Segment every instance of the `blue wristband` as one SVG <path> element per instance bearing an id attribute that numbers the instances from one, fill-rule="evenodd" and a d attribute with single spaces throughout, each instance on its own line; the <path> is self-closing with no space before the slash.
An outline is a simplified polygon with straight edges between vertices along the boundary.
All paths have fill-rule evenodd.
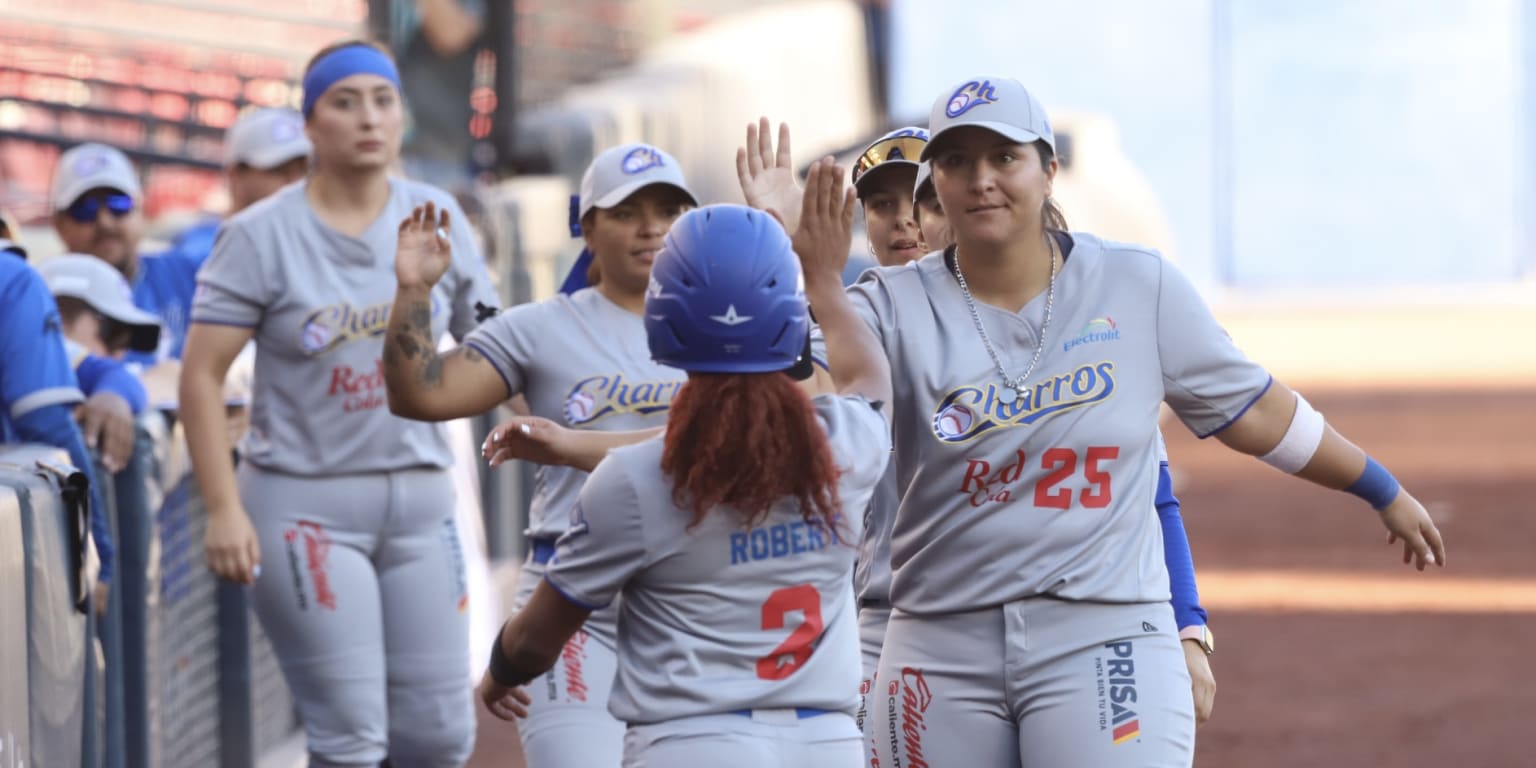
<path id="1" fill-rule="evenodd" d="M 1394 501 L 1400 491 L 1400 484 L 1392 474 L 1375 460 L 1368 456 L 1365 468 L 1361 475 L 1346 491 L 1366 501 L 1376 510 L 1382 510 Z"/>

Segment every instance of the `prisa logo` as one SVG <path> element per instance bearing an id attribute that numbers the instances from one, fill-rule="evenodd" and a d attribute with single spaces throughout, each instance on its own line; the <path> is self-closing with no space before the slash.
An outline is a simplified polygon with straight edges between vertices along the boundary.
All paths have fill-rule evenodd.
<path id="1" fill-rule="evenodd" d="M 633 149 L 626 153 L 621 162 L 621 168 L 624 173 L 630 175 L 638 174 L 651 168 L 662 167 L 666 164 L 659 150 L 649 146 L 642 145 Z"/>
<path id="2" fill-rule="evenodd" d="M 306 317 L 301 327 L 300 347 L 309 355 L 313 356 L 325 353 L 344 343 L 383 335 L 387 329 L 393 302 L 389 301 L 359 309 L 350 304 L 336 304 L 320 308 Z M 432 318 L 438 317 L 442 309 L 436 293 L 432 297 Z"/>
<path id="3" fill-rule="evenodd" d="M 956 389 L 943 398 L 936 408 L 933 420 L 933 432 L 940 441 L 953 444 L 965 443 L 997 428 L 1027 426 L 1063 412 L 1095 404 L 1110 398 L 1114 391 L 1113 362 L 1105 361 L 1081 366 L 1070 372 L 1040 382 L 1025 391 L 1011 403 L 1005 403 L 996 396 L 1000 385 L 967 386 Z"/>
<path id="4" fill-rule="evenodd" d="M 1117 340 L 1121 337 L 1117 326 L 1111 316 L 1091 319 L 1079 332 L 1077 336 L 1064 342 L 1062 346 L 1064 352 L 1083 345 L 1092 343 Z"/>
<path id="5" fill-rule="evenodd" d="M 680 381 L 650 381 L 631 384 L 621 374 L 588 377 L 576 383 L 567 397 L 564 410 L 567 423 L 574 427 L 585 426 L 612 415 L 628 413 L 650 415 L 668 410 L 671 402 L 684 382 Z"/>
<path id="6" fill-rule="evenodd" d="M 982 81 L 971 81 L 963 85 L 954 92 L 948 102 L 945 114 L 951 118 L 955 118 L 976 107 L 996 102 L 998 98 L 992 85 L 987 79 Z"/>
<path id="7" fill-rule="evenodd" d="M 1132 641 L 1110 642 L 1104 646 L 1114 654 L 1108 661 L 1106 674 L 1108 679 L 1113 743 L 1117 745 L 1125 743 L 1140 735 L 1139 715 L 1130 705 L 1137 703 L 1137 693 Z"/>

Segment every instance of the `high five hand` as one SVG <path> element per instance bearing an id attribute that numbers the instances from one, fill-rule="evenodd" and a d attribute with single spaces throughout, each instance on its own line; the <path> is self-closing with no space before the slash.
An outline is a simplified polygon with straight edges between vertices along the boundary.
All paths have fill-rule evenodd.
<path id="1" fill-rule="evenodd" d="M 402 287 L 431 287 L 441 278 L 451 264 L 450 219 L 447 209 L 439 211 L 432 201 L 415 208 L 410 216 L 402 221 L 399 228 L 395 265 L 398 284 Z"/>
<path id="2" fill-rule="evenodd" d="M 796 180 L 790 149 L 790 131 L 788 125 L 780 123 L 777 152 L 770 135 L 770 121 L 763 116 L 757 124 L 748 124 L 746 134 L 746 146 L 738 149 L 736 160 L 738 178 L 747 204 L 754 208 L 771 212 L 778 218 L 788 233 L 794 234 L 798 228 L 803 192 Z"/>
<path id="3" fill-rule="evenodd" d="M 830 156 L 813 164 L 809 171 L 800 214 L 800 226 L 792 234 L 793 247 L 800 260 L 808 283 L 821 279 L 836 281 L 840 287 L 841 274 L 847 263 L 852 241 L 852 221 L 855 204 L 854 189 L 844 187 L 844 170 L 836 165 Z"/>

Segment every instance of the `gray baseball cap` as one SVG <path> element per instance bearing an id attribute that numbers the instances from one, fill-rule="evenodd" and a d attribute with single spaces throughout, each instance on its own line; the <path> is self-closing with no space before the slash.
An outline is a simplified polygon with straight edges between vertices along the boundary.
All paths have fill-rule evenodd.
<path id="1" fill-rule="evenodd" d="M 54 296 L 79 299 L 101 314 L 131 329 L 130 348 L 143 352 L 154 352 L 158 347 L 161 325 L 157 317 L 136 307 L 133 302 L 131 289 L 122 274 L 104 261 L 92 256 L 76 254 L 68 254 L 48 260 L 39 265 L 38 270 Z"/>
<path id="2" fill-rule="evenodd" d="M 655 184 L 664 184 L 682 191 L 694 205 L 698 205 L 697 196 L 690 190 L 675 158 L 661 150 L 648 144 L 634 143 L 611 148 L 597 155 L 589 165 L 580 184 L 576 221 L 582 220 L 591 209 L 613 207 L 642 188 Z"/>
<path id="3" fill-rule="evenodd" d="M 55 210 L 65 210 L 81 196 L 92 189 L 107 188 L 123 192 L 136 200 L 141 197 L 141 189 L 136 171 L 126 155 L 116 148 L 97 143 L 87 143 L 72 148 L 61 155 L 56 167 L 50 193 L 50 200 Z"/>
<path id="4" fill-rule="evenodd" d="M 915 180 L 913 198 L 914 203 L 923 198 L 925 190 L 931 192 L 933 189 L 931 178 L 932 170 L 931 162 L 926 160 L 919 163 L 917 175 Z"/>
<path id="5" fill-rule="evenodd" d="M 1055 151 L 1055 138 L 1044 108 L 1019 82 L 1011 78 L 995 76 L 976 76 L 963 81 L 941 93 L 932 106 L 929 124 L 931 139 L 924 149 L 920 159 L 929 160 L 945 134 L 956 128 L 970 126 L 988 129 L 1022 145 L 1043 140 Z"/>
<path id="6" fill-rule="evenodd" d="M 309 157 L 313 149 L 305 133 L 303 117 L 295 110 L 284 108 L 263 108 L 245 112 L 228 131 L 225 138 L 226 166 L 231 167 L 242 164 L 261 170 L 270 170 L 299 157 Z"/>

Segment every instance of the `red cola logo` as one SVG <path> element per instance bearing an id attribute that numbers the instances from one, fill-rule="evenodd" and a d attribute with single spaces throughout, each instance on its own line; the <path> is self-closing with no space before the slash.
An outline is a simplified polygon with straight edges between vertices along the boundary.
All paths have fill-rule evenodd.
<path id="1" fill-rule="evenodd" d="M 349 365 L 338 365 L 333 367 L 328 392 L 329 396 L 343 398 L 342 407 L 344 412 L 348 413 L 378 408 L 387 404 L 382 360 L 376 360 L 372 369 L 358 370 Z"/>

